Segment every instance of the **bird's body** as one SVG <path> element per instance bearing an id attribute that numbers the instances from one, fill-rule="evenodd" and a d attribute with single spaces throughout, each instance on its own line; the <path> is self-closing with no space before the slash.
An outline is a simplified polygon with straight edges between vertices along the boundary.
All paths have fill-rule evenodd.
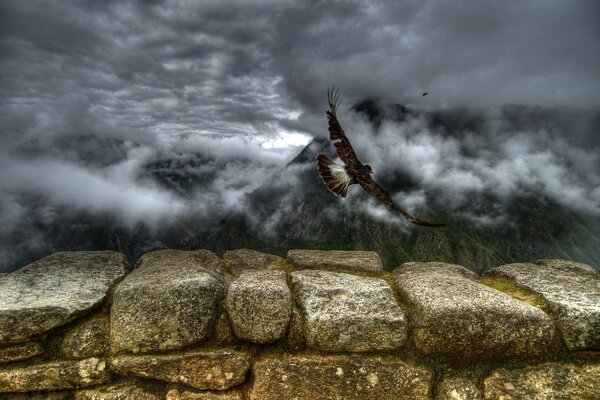
<path id="1" fill-rule="evenodd" d="M 341 197 L 346 197 L 349 186 L 357 183 L 368 193 L 384 203 L 390 208 L 401 213 L 410 223 L 434 227 L 446 226 L 442 224 L 433 224 L 414 218 L 394 202 L 390 195 L 377 184 L 372 178 L 373 169 L 367 164 L 363 164 L 356 155 L 349 140 L 341 127 L 336 114 L 337 101 L 340 93 L 336 91 L 328 91 L 329 110 L 325 111 L 328 117 L 330 138 L 334 143 L 338 156 L 345 165 L 339 165 L 322 154 L 317 154 L 317 165 L 319 172 L 329 191 Z"/>

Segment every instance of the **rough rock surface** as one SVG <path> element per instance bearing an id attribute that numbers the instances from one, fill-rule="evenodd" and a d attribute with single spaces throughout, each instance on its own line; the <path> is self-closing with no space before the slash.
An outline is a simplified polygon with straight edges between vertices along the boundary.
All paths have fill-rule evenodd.
<path id="1" fill-rule="evenodd" d="M 355 272 L 359 271 L 368 272 L 383 272 L 383 265 L 381 259 L 376 252 L 368 251 L 343 251 L 333 250 L 329 251 L 317 250 L 289 250 L 286 257 L 293 263 L 294 267 L 301 269 L 309 269 Z"/>
<path id="2" fill-rule="evenodd" d="M 243 271 L 250 270 L 270 270 L 282 268 L 285 264 L 285 260 L 278 256 L 247 249 L 237 249 L 224 252 L 222 259 L 223 266 L 234 275 L 240 275 Z"/>
<path id="3" fill-rule="evenodd" d="M 226 276 L 216 255 L 208 250 L 189 251 L 161 250 L 146 254 L 139 261 L 139 267 L 124 279 L 115 290 L 111 312 L 111 349 L 114 353 L 125 351 L 137 353 L 179 348 L 203 340 L 211 334 L 218 314 L 218 306 L 226 291 Z"/>
<path id="4" fill-rule="evenodd" d="M 445 378 L 436 386 L 436 395 L 435 400 L 482 400 L 482 394 L 478 387 L 472 382 L 465 378 Z"/>
<path id="5" fill-rule="evenodd" d="M 167 393 L 166 400 L 243 400 L 242 392 L 235 390 L 231 390 L 224 392 L 199 392 L 195 391 L 185 390 L 172 389 Z"/>
<path id="6" fill-rule="evenodd" d="M 554 326 L 549 316 L 539 309 L 479 283 L 470 278 L 472 272 L 460 266 L 434 262 L 414 262 L 404 264 L 394 272 L 400 295 L 409 307 L 408 312 L 412 327 L 412 337 L 417 348 L 425 354 L 458 359 L 496 359 L 516 357 L 535 356 L 541 354 L 551 342 L 554 332 Z"/>
<path id="7" fill-rule="evenodd" d="M 296 400 L 300 399 L 323 400 L 354 400 L 397 400 L 402 399 L 411 400 L 430 399 L 432 375 L 428 370 L 410 365 L 402 361 L 379 358 L 360 358 L 353 356 L 278 356 L 257 361 L 253 368 L 255 378 L 250 394 L 250 400 Z"/>
<path id="8" fill-rule="evenodd" d="M 494 371 L 490 376 L 484 379 L 483 384 L 484 399 L 489 400 L 493 399 L 516 400 L 524 399 L 533 400 L 560 400 L 564 399 L 575 400 L 596 400 L 600 397 L 599 393 L 600 383 L 600 365 L 589 365 L 577 366 L 570 364 L 560 364 L 548 363 L 537 366 L 510 370 L 502 368 Z"/>
<path id="9" fill-rule="evenodd" d="M 538 293 L 548 305 L 551 315 L 556 319 L 566 344 L 570 350 L 600 350 L 600 274 L 588 265 L 564 260 L 540 260 L 537 264 L 523 263 L 505 265 L 494 268 L 487 272 L 486 277 L 503 277 L 513 280 L 517 285 Z"/>
<path id="10" fill-rule="evenodd" d="M 27 343 L 14 345 L 0 349 L 0 363 L 12 362 L 27 359 L 33 357 L 42 353 L 43 349 L 39 343 L 33 342 L 29 342 Z"/>
<path id="11" fill-rule="evenodd" d="M 125 381 L 95 388 L 77 391 L 75 395 L 75 400 L 162 400 L 163 397 L 149 389 L 138 383 L 129 381 Z"/>
<path id="12" fill-rule="evenodd" d="M 231 283 L 228 291 L 226 304 L 229 317 L 234 331 L 237 337 L 255 343 L 268 343 L 278 340 L 285 334 L 291 314 L 291 294 L 286 282 L 286 273 L 282 271 L 244 271 L 238 279 Z"/>
<path id="13" fill-rule="evenodd" d="M 403 313 L 396 301 L 389 285 L 382 279 L 355 276 L 343 273 L 311 270 L 292 272 L 292 283 L 295 296 L 304 317 L 304 330 L 307 344 L 311 347 L 327 351 L 347 351 L 360 352 L 396 349 L 404 344 L 407 334 L 407 324 Z"/>
<path id="14" fill-rule="evenodd" d="M 85 360 L 75 361 L 65 361 L 47 362 L 25 367 L 17 367 L 0 370 L 0 392 L 23 392 L 67 389 L 97 385 L 107 383 L 110 379 L 110 375 L 107 370 L 105 360 L 96 358 L 90 358 Z"/>
<path id="15" fill-rule="evenodd" d="M 17 393 L 8 393 L 4 394 L 0 393 L 0 400 L 73 400 L 73 396 L 72 392 L 68 391 L 55 391 L 53 392 L 39 392 Z"/>
<path id="16" fill-rule="evenodd" d="M 86 358 L 105 354 L 109 346 L 109 314 L 99 314 L 83 321 L 72 328 L 66 333 L 61 344 L 61 353 L 68 358 Z"/>
<path id="17" fill-rule="evenodd" d="M 244 382 L 249 367 L 250 353 L 246 351 L 224 350 L 204 350 L 192 351 L 180 354 L 120 356 L 113 358 L 111 362 L 111 367 L 117 374 L 126 375 L 131 375 L 181 384 L 203 390 L 222 390 L 230 388 Z"/>
<path id="18" fill-rule="evenodd" d="M 26 341 L 30 337 L 65 324 L 103 302 L 110 287 L 127 273 L 128 266 L 125 257 L 120 253 L 108 251 L 92 252 L 82 251 L 58 253 L 46 257 L 12 273 L 0 277 L 0 343 L 13 343 Z"/>

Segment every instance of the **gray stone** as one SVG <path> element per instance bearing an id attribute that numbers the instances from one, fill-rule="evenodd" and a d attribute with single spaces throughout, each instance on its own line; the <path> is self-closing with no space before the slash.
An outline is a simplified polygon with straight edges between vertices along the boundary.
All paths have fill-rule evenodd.
<path id="1" fill-rule="evenodd" d="M 61 344 L 61 353 L 68 358 L 85 358 L 102 355 L 107 352 L 109 345 L 109 315 L 104 313 L 92 317 L 83 321 L 72 328 L 66 333 Z"/>
<path id="2" fill-rule="evenodd" d="M 226 291 L 227 278 L 216 255 L 208 250 L 190 251 L 162 250 L 149 253 L 143 256 L 138 263 L 139 267 L 124 279 L 115 290 L 111 312 L 111 351 L 115 353 L 127 351 L 137 353 L 180 348 L 204 340 L 213 333 L 214 324 L 219 313 L 218 306 Z"/>
<path id="3" fill-rule="evenodd" d="M 268 343 L 278 340 L 285 334 L 291 313 L 291 294 L 286 282 L 286 273 L 282 271 L 244 271 L 238 279 L 231 283 L 228 291 L 226 303 L 229 317 L 234 331 L 237 337 L 255 343 Z"/>
<path id="4" fill-rule="evenodd" d="M 483 380 L 484 399 L 489 400 L 495 399 L 516 400 L 524 399 L 531 400 L 595 400 L 599 399 L 600 377 L 600 365 L 591 364 L 579 366 L 571 364 L 562 364 L 549 363 L 536 366 L 510 370 L 502 368 L 494 371 L 491 375 Z"/>
<path id="5" fill-rule="evenodd" d="M 348 274 L 324 271 L 306 270 L 291 273 L 293 288 L 296 299 L 304 317 L 304 332 L 308 346 L 325 351 L 346 351 L 361 352 L 397 349 L 404 344 L 407 334 L 407 325 L 405 317 L 394 297 L 391 287 L 382 279 L 354 276 Z"/>
<path id="6" fill-rule="evenodd" d="M 315 250 L 288 250 L 287 257 L 293 264 L 295 268 L 302 269 L 308 269 L 327 270 L 345 272 L 383 272 L 383 265 L 381 259 L 377 253 L 372 251 L 345 251 L 333 250 L 329 251 Z"/>
<path id="7" fill-rule="evenodd" d="M 472 382 L 465 378 L 454 377 L 456 378 L 445 378 L 436 386 L 436 400 L 482 400 L 482 394 L 478 387 Z"/>
<path id="8" fill-rule="evenodd" d="M 552 316 L 557 322 L 567 347 L 571 350 L 600 350 L 600 274 L 591 267 L 584 264 L 562 260 L 541 260 L 536 264 L 524 263 L 503 265 L 492 269 L 486 274 L 486 278 L 504 277 L 510 279 L 520 286 L 539 294 L 546 303 Z"/>
<path id="9" fill-rule="evenodd" d="M 163 396 L 159 395 L 143 385 L 132 381 L 123 381 L 108 385 L 77 391 L 75 395 L 75 400 L 162 400 Z"/>
<path id="10" fill-rule="evenodd" d="M 179 354 L 153 355 L 127 355 L 114 357 L 111 362 L 111 368 L 118 374 L 135 376 L 177 383 L 203 390 L 225 390 L 244 382 L 250 361 L 250 353 L 245 350 L 230 350 L 226 349 L 212 350 L 197 350 Z"/>
<path id="11" fill-rule="evenodd" d="M 0 363 L 4 363 L 22 360 L 31 358 L 42 353 L 43 349 L 39 343 L 33 342 L 26 343 L 14 345 L 0 349 Z"/>
<path id="12" fill-rule="evenodd" d="M 283 268 L 285 265 L 285 260 L 281 257 L 248 249 L 237 249 L 224 252 L 222 259 L 223 266 L 234 275 L 240 275 L 243 271 L 250 270 L 275 270 Z"/>
<path id="13" fill-rule="evenodd" d="M 407 305 L 409 318 L 411 322 L 413 340 L 417 348 L 424 354 L 457 359 L 501 359 L 539 356 L 551 343 L 554 333 L 554 326 L 549 316 L 541 310 L 526 303 L 516 300 L 501 292 L 481 284 L 471 278 L 472 272 L 460 266 L 434 262 L 423 263 L 414 262 L 404 264 L 394 272 L 400 296 Z"/>
<path id="14" fill-rule="evenodd" d="M 14 343 L 27 341 L 30 337 L 63 325 L 84 314 L 104 301 L 110 287 L 126 274 L 128 268 L 126 259 L 122 254 L 115 252 L 81 252 L 55 253 L 12 273 L 0 277 L 0 343 Z"/>
<path id="15" fill-rule="evenodd" d="M 69 389 L 97 385 L 107 383 L 110 379 L 110 375 L 106 368 L 106 364 L 105 360 L 96 358 L 90 358 L 85 360 L 73 361 L 65 361 L 47 362 L 25 367 L 17 367 L 2 369 L 0 371 L 0 392 L 25 392 Z"/>
<path id="16" fill-rule="evenodd" d="M 377 357 L 343 356 L 302 356 L 279 356 L 258 360 L 253 366 L 254 380 L 250 393 L 250 400 L 298 400 L 302 399 L 319 400 L 420 400 L 431 399 L 432 374 L 429 370 L 411 365 L 399 360 Z"/>
<path id="17" fill-rule="evenodd" d="M 172 389 L 167 393 L 166 400 L 243 400 L 244 398 L 242 392 L 234 389 L 232 390 L 218 392 L 214 391 L 209 392 L 205 391 L 200 392 L 196 391 L 186 390 Z"/>

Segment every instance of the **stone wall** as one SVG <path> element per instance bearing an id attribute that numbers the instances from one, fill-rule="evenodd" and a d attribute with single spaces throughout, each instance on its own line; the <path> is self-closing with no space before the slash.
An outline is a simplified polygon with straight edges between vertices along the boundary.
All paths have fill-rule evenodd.
<path id="1" fill-rule="evenodd" d="M 144 255 L 133 270 L 121 254 L 113 252 L 74 252 L 54 254 L 15 272 L 0 276 L 0 399 L 141 399 L 196 400 L 377 399 L 600 399 L 600 274 L 590 266 L 565 260 L 549 260 L 496 267 L 481 278 L 462 266 L 432 262 L 407 262 L 392 272 L 384 271 L 378 254 L 369 252 L 290 250 L 287 259 L 250 250 L 227 251 L 221 259 L 209 251 L 161 250 Z"/>

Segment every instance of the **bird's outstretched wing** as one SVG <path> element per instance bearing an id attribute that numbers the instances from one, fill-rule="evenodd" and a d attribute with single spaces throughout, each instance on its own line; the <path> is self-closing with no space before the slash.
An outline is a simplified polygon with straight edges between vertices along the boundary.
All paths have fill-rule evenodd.
<path id="1" fill-rule="evenodd" d="M 432 227 L 441 227 L 446 226 L 445 224 L 429 223 L 415 218 L 394 202 L 391 196 L 373 180 L 369 175 L 365 177 L 361 177 L 357 179 L 359 183 L 367 193 L 376 198 L 385 204 L 390 208 L 401 213 L 408 221 L 414 224 Z"/>
<path id="2" fill-rule="evenodd" d="M 334 142 L 337 154 L 347 167 L 352 168 L 356 168 L 360 166 L 360 162 L 353 149 L 351 144 L 339 122 L 336 114 L 339 95 L 339 90 L 333 88 L 327 90 L 329 108 L 326 112 L 328 118 L 330 139 Z"/>

